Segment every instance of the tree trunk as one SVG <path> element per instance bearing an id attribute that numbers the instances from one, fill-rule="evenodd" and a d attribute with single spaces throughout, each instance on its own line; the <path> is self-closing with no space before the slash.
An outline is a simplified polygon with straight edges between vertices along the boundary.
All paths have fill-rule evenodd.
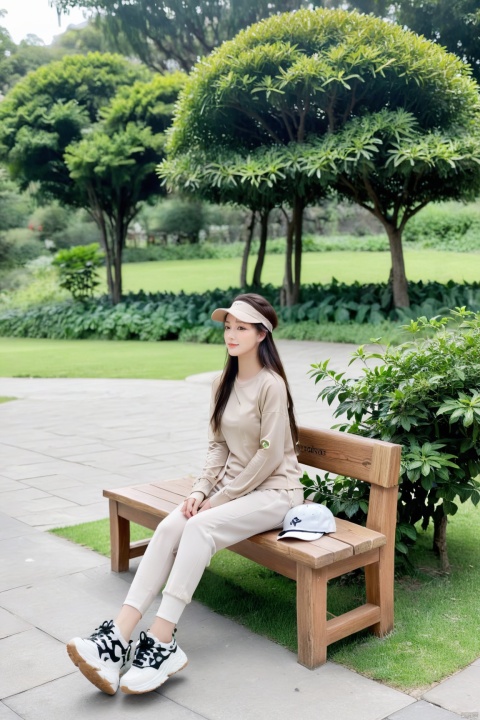
<path id="1" fill-rule="evenodd" d="M 302 247 L 303 222 L 304 206 L 303 199 L 298 196 L 295 200 L 293 220 L 294 226 L 294 259 L 295 263 L 294 278 L 294 282 L 291 305 L 296 304 L 300 301 L 301 277 Z"/>
<path id="2" fill-rule="evenodd" d="M 391 255 L 392 269 L 391 273 L 392 281 L 393 300 L 395 308 L 406 307 L 410 306 L 408 291 L 408 284 L 406 276 L 402 242 L 402 232 L 388 224 L 386 228 L 389 241 Z"/>
<path id="3" fill-rule="evenodd" d="M 255 227 L 256 214 L 255 211 L 252 211 L 249 218 L 248 224 L 246 228 L 245 246 L 243 252 L 241 269 L 240 276 L 240 285 L 243 289 L 247 284 L 248 259 L 250 252 L 254 229 Z"/>
<path id="4" fill-rule="evenodd" d="M 256 287 L 261 287 L 261 277 L 265 260 L 267 240 L 268 240 L 268 225 L 270 210 L 266 210 L 261 213 L 260 218 L 260 245 L 254 272 L 252 284 Z"/>
<path id="5" fill-rule="evenodd" d="M 287 219 L 286 249 L 285 254 L 285 269 L 283 287 L 281 293 L 281 306 L 292 306 L 293 288 L 292 255 L 294 239 L 294 219 L 292 214 L 292 217 Z"/>
<path id="6" fill-rule="evenodd" d="M 112 244 L 113 252 L 114 283 L 112 300 L 115 305 L 121 302 L 122 294 L 122 254 L 128 229 L 128 225 L 123 217 L 117 218 L 116 219 L 114 227 L 112 228 L 113 232 Z"/>
<path id="7" fill-rule="evenodd" d="M 442 571 L 446 573 L 450 572 L 451 569 L 448 557 L 446 533 L 447 530 L 448 518 L 443 512 L 439 513 L 434 513 L 434 533 L 433 548 L 435 553 L 439 555 L 441 563 Z"/>

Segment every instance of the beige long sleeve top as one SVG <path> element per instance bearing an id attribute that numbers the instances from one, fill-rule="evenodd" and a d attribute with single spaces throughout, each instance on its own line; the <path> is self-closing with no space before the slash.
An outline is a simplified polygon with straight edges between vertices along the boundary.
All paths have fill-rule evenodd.
<path id="1" fill-rule="evenodd" d="M 208 496 L 213 508 L 257 489 L 279 489 L 294 490 L 302 487 L 299 479 L 301 474 L 294 447 L 289 422 L 286 387 L 282 378 L 273 371 L 263 368 L 255 377 L 243 382 L 236 380 L 223 414 L 220 431 L 215 432 L 209 427 L 209 445 L 205 464 L 202 472 L 192 487 L 192 494 Z M 214 382 L 212 389 L 212 411 L 216 391 L 220 380 L 219 376 Z"/>

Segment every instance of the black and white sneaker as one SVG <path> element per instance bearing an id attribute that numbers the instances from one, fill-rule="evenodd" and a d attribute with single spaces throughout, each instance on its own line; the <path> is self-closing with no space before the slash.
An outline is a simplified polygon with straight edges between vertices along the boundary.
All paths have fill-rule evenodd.
<path id="1" fill-rule="evenodd" d="M 112 620 L 103 622 L 88 638 L 74 637 L 67 645 L 68 654 L 72 661 L 80 670 L 84 676 L 98 688 L 108 694 L 113 695 L 117 691 L 121 674 L 128 669 L 131 652 L 131 641 L 128 643 L 123 639 L 119 630 Z"/>
<path id="2" fill-rule="evenodd" d="M 136 648 L 132 665 L 122 678 L 120 688 L 124 692 L 128 694 L 139 694 L 149 692 L 159 687 L 172 675 L 185 667 L 188 662 L 187 656 L 178 646 L 174 636 L 170 643 L 162 643 L 149 633 L 141 632 Z"/>

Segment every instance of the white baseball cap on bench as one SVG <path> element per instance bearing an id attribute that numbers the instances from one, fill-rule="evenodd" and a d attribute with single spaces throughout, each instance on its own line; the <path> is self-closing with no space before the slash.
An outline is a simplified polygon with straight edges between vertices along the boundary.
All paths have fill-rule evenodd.
<path id="1" fill-rule="evenodd" d="M 278 536 L 277 540 L 288 539 L 297 539 L 311 541 L 319 539 L 326 533 L 336 532 L 335 518 L 332 513 L 326 506 L 316 503 L 309 503 L 297 506 L 289 510 L 284 519 L 283 525 L 283 529 Z"/>

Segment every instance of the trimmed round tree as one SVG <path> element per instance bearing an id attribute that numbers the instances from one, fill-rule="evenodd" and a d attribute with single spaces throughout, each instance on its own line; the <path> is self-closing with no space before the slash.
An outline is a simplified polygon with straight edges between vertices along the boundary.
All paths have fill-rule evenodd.
<path id="1" fill-rule="evenodd" d="M 458 58 L 420 36 L 377 18 L 348 11 L 317 9 L 275 16 L 244 30 L 195 67 L 181 97 L 170 140 L 171 159 L 164 173 L 167 179 L 175 177 L 175 163 L 188 159 L 194 173 L 199 155 L 213 165 L 228 152 L 243 156 L 246 167 L 250 160 L 277 157 L 268 181 L 285 189 L 284 201 L 293 209 L 293 221 L 300 229 L 303 209 L 316 191 L 320 198 L 330 187 L 377 216 L 388 235 L 392 260 L 392 282 L 395 307 L 408 306 L 409 302 L 401 238 L 407 221 L 429 202 L 475 197 L 480 191 L 480 105 L 477 84 L 471 79 L 469 70 Z M 194 183 L 179 184 L 183 190 L 195 192 Z M 255 184 L 247 173 L 235 181 Z M 291 163 L 280 165 L 286 157 L 293 158 Z M 302 247 L 297 245 L 294 252 L 298 258 Z"/>

